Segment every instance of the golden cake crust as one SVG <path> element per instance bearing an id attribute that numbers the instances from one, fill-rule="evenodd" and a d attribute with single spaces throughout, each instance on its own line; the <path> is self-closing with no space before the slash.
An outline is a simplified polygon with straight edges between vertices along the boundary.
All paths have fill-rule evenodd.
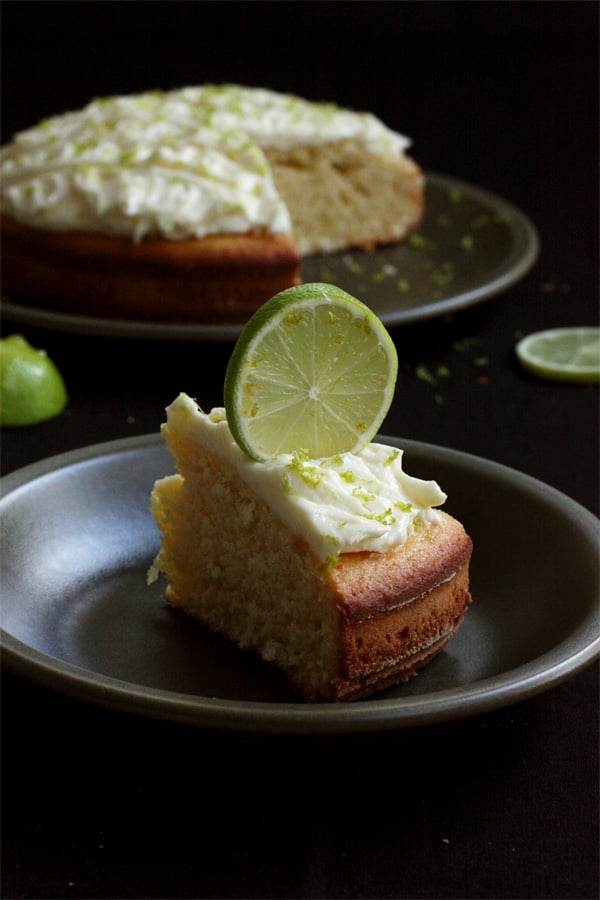
<path id="1" fill-rule="evenodd" d="M 415 529 L 406 544 L 383 553 L 369 552 L 359 552 L 341 555 L 339 564 L 331 570 L 331 577 L 344 600 L 343 612 L 348 622 L 353 623 L 402 606 L 417 596 L 421 596 L 454 575 L 470 557 L 473 543 L 460 523 L 446 514 L 439 512 L 440 525 Z"/>
<path id="2" fill-rule="evenodd" d="M 344 675 L 336 680 L 332 686 L 332 699 L 356 699 L 393 684 L 406 681 L 439 653 L 461 624 L 466 610 L 471 601 L 469 589 L 469 564 L 471 541 L 465 543 L 466 560 L 449 580 L 431 588 L 423 595 L 407 599 L 400 607 L 377 613 L 368 618 L 354 622 L 346 620 L 342 625 L 342 652 L 341 665 Z M 460 524 L 451 519 L 449 524 L 453 526 Z M 406 582 L 411 583 L 407 573 Z"/>
<path id="3" fill-rule="evenodd" d="M 40 307 L 81 315 L 171 323 L 242 322 L 271 295 L 300 281 L 300 259 L 292 237 L 263 234 L 215 235 L 199 239 L 146 239 L 136 243 L 127 238 L 117 238 L 91 233 L 57 232 L 31 228 L 2 213 L 3 289 Z"/>
<path id="4" fill-rule="evenodd" d="M 304 695 L 308 700 L 355 700 L 389 686 L 406 681 L 438 654 L 459 627 L 472 598 L 469 589 L 469 565 L 473 544 L 461 523 L 445 513 L 440 513 L 440 522 L 430 527 L 415 530 L 405 544 L 382 553 L 366 552 L 342 554 L 337 565 L 322 575 L 334 587 L 339 618 L 340 648 L 338 671 L 325 695 Z"/>

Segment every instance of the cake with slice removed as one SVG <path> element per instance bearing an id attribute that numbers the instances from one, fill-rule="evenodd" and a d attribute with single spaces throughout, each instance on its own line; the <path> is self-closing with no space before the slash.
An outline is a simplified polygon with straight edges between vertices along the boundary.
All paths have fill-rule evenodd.
<path id="1" fill-rule="evenodd" d="M 52 117 L 18 135 L 0 152 L 4 290 L 22 302 L 53 311 L 112 319 L 173 323 L 241 323 L 271 295 L 300 281 L 300 259 L 306 255 L 401 240 L 417 227 L 423 214 L 424 175 L 406 151 L 411 141 L 369 115 L 268 90 L 230 85 L 206 85 L 97 99 L 82 109 Z"/>

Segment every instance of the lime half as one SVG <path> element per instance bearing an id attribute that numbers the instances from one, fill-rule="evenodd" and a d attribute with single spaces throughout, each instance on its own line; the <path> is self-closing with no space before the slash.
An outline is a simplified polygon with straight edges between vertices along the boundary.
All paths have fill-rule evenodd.
<path id="1" fill-rule="evenodd" d="M 596 382 L 600 380 L 600 328 L 590 327 L 565 327 L 537 332 L 523 338 L 516 346 L 517 357 L 524 367 L 540 377 L 551 380 L 577 382 Z"/>
<path id="2" fill-rule="evenodd" d="M 54 364 L 43 351 L 35 349 L 20 335 L 12 335 L 0 341 L 0 424 L 4 426 L 18 426 L 35 424 L 55 416 L 62 412 L 67 402 L 67 394 L 62 377 Z"/>
<path id="3" fill-rule="evenodd" d="M 224 396 L 228 421 L 233 437 L 244 451 L 254 459 L 264 461 L 283 453 L 303 452 L 312 458 L 330 457 L 343 452 L 360 450 L 374 437 L 388 410 L 393 396 L 397 371 L 397 357 L 394 345 L 383 324 L 367 306 L 332 284 L 309 283 L 282 291 L 262 306 L 250 319 L 236 343 L 225 375 Z"/>

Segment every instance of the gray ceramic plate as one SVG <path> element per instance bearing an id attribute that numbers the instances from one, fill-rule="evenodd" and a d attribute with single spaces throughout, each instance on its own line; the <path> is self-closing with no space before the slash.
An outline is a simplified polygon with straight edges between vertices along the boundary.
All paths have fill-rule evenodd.
<path id="1" fill-rule="evenodd" d="M 526 274 L 537 258 L 539 243 L 535 227 L 520 210 L 493 194 L 453 178 L 430 173 L 427 177 L 426 215 L 420 231 L 406 243 L 382 247 L 372 252 L 359 251 L 306 258 L 302 267 L 302 280 L 335 283 L 368 304 L 389 327 L 452 312 L 487 299 L 505 290 Z M 172 325 L 109 320 L 49 312 L 19 303 L 15 298 L 6 298 L 1 305 L 4 316 L 15 323 L 77 333 L 114 337 L 187 341 L 214 340 L 235 340 L 241 329 L 241 325 Z"/>
<path id="2" fill-rule="evenodd" d="M 596 517 L 561 493 L 521 473 L 476 457 L 425 444 L 382 437 L 389 444 L 405 448 L 407 471 L 420 477 L 437 478 L 449 495 L 447 510 L 462 520 L 475 541 L 472 569 L 473 603 L 459 632 L 440 655 L 411 682 L 354 704 L 303 704 L 287 691 L 278 673 L 182 615 L 166 608 L 160 583 L 147 588 L 144 575 L 158 548 L 159 536 L 149 512 L 149 494 L 154 480 L 173 470 L 158 435 L 93 446 L 44 461 L 7 476 L 2 483 L 2 657 L 5 665 L 22 676 L 73 696 L 119 710 L 216 729 L 270 733 L 333 733 L 406 728 L 466 717 L 527 698 L 573 675 L 596 658 L 600 647 L 598 612 L 598 533 Z"/>

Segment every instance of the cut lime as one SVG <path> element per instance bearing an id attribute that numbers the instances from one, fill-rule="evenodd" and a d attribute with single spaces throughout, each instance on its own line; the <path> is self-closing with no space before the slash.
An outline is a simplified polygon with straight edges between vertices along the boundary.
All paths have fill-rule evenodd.
<path id="1" fill-rule="evenodd" d="M 21 335 L 12 335 L 0 341 L 0 424 L 4 426 L 18 426 L 35 424 L 55 416 L 62 412 L 67 402 L 67 395 L 62 377 L 54 364 L 43 351 L 34 349 Z"/>
<path id="2" fill-rule="evenodd" d="M 577 382 L 596 382 L 600 380 L 600 329 L 593 327 L 565 327 L 537 332 L 523 338 L 516 346 L 517 357 L 523 366 L 540 377 L 551 380 Z"/>
<path id="3" fill-rule="evenodd" d="M 309 283 L 280 292 L 263 305 L 249 320 L 235 346 L 225 375 L 224 396 L 228 421 L 233 437 L 244 451 L 254 459 L 264 461 L 282 453 L 304 452 L 311 458 L 329 457 L 347 451 L 357 452 L 373 438 L 387 413 L 393 396 L 397 371 L 397 357 L 394 345 L 383 324 L 367 306 L 331 284 Z"/>

